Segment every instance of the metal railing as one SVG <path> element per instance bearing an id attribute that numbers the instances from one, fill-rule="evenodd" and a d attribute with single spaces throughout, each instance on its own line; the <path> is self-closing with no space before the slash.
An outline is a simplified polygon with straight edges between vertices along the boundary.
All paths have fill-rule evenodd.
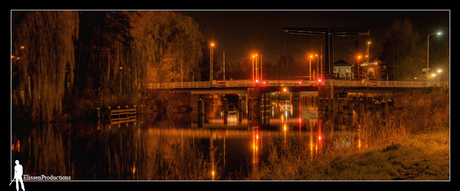
<path id="1" fill-rule="evenodd" d="M 285 86 L 316 86 L 319 84 L 322 86 L 330 85 L 334 86 L 351 87 L 427 87 L 434 86 L 434 84 L 429 85 L 426 81 L 381 81 L 371 80 L 367 81 L 363 80 L 361 81 L 339 80 L 326 80 L 320 83 L 316 81 L 302 80 L 269 80 L 257 82 L 253 82 L 252 80 L 243 80 L 221 81 L 213 80 L 211 85 L 210 81 L 188 82 L 180 82 L 158 83 L 148 83 L 147 86 L 148 89 L 166 89 L 189 88 L 208 88 L 212 87 L 215 88 L 238 87 L 250 87 Z"/>

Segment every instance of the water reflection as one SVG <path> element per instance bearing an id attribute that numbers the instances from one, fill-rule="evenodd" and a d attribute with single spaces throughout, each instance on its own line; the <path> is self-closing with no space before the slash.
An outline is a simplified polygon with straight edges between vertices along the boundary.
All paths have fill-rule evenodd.
<path id="1" fill-rule="evenodd" d="M 325 151 L 350 147 L 361 149 L 366 147 L 366 141 L 362 134 L 358 115 L 348 115 L 346 107 L 342 113 L 321 111 L 316 104 L 301 102 L 292 103 L 288 100 L 271 100 L 270 104 L 264 108 L 264 112 L 248 110 L 231 110 L 226 114 L 218 103 L 205 108 L 205 115 L 198 115 L 197 110 L 167 116 L 161 115 L 151 116 L 147 114 L 133 122 L 110 125 L 97 123 L 47 124 L 31 127 L 13 127 L 12 158 L 20 160 L 24 167 L 24 173 L 31 175 L 68 175 L 75 179 L 94 179 L 99 180 L 122 179 L 152 180 L 165 179 L 209 179 L 207 180 L 234 178 L 237 173 L 247 174 L 251 171 L 259 171 L 261 164 L 267 161 L 270 145 L 285 149 L 298 145 L 306 145 L 309 160 L 320 158 Z"/>

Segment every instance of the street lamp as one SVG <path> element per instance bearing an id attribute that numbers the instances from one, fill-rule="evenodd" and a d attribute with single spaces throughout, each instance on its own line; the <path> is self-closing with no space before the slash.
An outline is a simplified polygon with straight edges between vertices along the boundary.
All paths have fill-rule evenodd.
<path id="1" fill-rule="evenodd" d="M 210 54 L 210 81 L 212 87 L 213 73 L 213 53 L 214 43 L 211 43 Z"/>
<path id="2" fill-rule="evenodd" d="M 254 63 L 255 55 L 252 55 L 252 59 L 253 57 L 252 62 L 252 71 L 253 83 L 255 81 L 254 74 Z"/>
<path id="3" fill-rule="evenodd" d="M 429 37 L 434 34 L 441 35 L 442 33 L 443 32 L 438 32 L 436 33 L 432 33 L 427 35 L 427 62 L 426 60 L 427 64 L 427 68 L 429 68 Z M 428 80 L 429 75 L 429 69 L 426 70 L 427 82 L 429 79 Z"/>
<path id="4" fill-rule="evenodd" d="M 371 41 L 368 41 L 367 44 L 368 45 L 367 48 L 367 53 L 366 57 L 367 65 L 366 78 L 368 81 L 369 69 L 369 64 L 370 50 L 369 51 L 370 47 Z"/>
<path id="5" fill-rule="evenodd" d="M 315 54 L 316 60 L 316 72 L 315 79 L 319 78 L 320 74 L 319 76 L 319 62 L 318 58 L 319 60 L 318 54 Z"/>
<path id="6" fill-rule="evenodd" d="M 313 55 L 310 55 L 309 58 L 310 58 L 309 69 L 309 80 L 311 81 L 312 80 L 311 77 L 312 73 L 311 75 L 311 60 L 313 57 Z"/>
<path id="7" fill-rule="evenodd" d="M 357 58 L 359 59 L 357 59 L 358 61 L 358 69 L 357 67 L 358 71 L 357 77 L 359 81 L 360 74 L 359 67 L 360 69 L 359 60 L 361 58 L 360 54 Z"/>

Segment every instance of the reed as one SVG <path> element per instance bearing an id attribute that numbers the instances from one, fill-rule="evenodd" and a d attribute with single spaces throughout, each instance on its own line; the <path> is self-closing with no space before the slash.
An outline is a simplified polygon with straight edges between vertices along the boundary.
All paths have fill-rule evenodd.
<path id="1" fill-rule="evenodd" d="M 377 112 L 365 114 L 363 121 L 358 127 L 364 144 L 369 145 L 364 149 L 351 148 L 336 150 L 330 148 L 325 151 L 319 159 L 310 160 L 308 144 L 290 145 L 279 150 L 273 145 L 269 152 L 268 163 L 262 165 L 259 171 L 252 172 L 246 179 L 253 180 L 373 180 L 406 179 L 421 179 L 425 180 L 442 179 L 449 179 L 449 87 L 439 87 L 428 93 L 417 94 L 408 99 L 409 105 L 401 111 L 397 111 L 387 119 L 382 117 L 381 113 Z"/>

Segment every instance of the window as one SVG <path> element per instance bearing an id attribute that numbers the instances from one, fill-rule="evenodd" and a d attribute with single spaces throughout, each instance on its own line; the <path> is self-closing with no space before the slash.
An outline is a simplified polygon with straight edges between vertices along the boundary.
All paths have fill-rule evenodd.
<path id="1" fill-rule="evenodd" d="M 346 67 L 345 70 L 345 72 L 349 73 L 349 67 Z"/>

